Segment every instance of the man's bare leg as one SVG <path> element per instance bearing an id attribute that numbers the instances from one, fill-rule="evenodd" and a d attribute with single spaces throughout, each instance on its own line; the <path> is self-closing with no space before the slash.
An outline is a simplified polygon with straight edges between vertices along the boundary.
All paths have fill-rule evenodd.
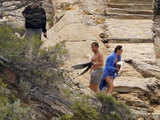
<path id="1" fill-rule="evenodd" d="M 90 86 L 89 86 L 91 90 L 92 90 L 96 93 L 98 93 L 98 85 L 96 84 L 90 84 Z"/>
<path id="2" fill-rule="evenodd" d="M 113 91 L 114 88 L 113 83 L 113 77 L 110 76 L 106 78 L 105 81 L 106 81 L 108 85 L 107 94 L 111 95 Z"/>

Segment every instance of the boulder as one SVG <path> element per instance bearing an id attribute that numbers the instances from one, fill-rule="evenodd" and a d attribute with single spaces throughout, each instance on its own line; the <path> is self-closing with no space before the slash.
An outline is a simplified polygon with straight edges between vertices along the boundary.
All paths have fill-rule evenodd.
<path id="1" fill-rule="evenodd" d="M 139 61 L 131 59 L 127 59 L 129 60 L 125 60 L 125 62 L 130 64 L 131 65 L 139 72 L 145 77 L 157 77 L 155 78 L 160 79 L 160 67 L 159 67 L 155 65 L 148 64 L 144 62 Z"/>
<path id="2" fill-rule="evenodd" d="M 148 91 L 149 91 L 148 87 L 146 86 L 154 84 L 157 80 L 156 78 L 144 78 L 128 77 L 118 77 L 115 81 L 115 89 L 117 92 L 126 93 L 136 91 L 138 90 L 147 92 Z"/>

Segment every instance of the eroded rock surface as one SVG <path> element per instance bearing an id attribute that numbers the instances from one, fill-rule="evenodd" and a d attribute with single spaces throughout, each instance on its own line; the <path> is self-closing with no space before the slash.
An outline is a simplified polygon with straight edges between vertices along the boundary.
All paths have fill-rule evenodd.
<path id="1" fill-rule="evenodd" d="M 77 0 L 71 1 L 73 0 L 55 0 L 57 1 L 52 1 L 55 9 L 55 24 L 48 32 L 48 39 L 43 38 L 44 42 L 43 47 L 47 48 L 56 44 L 61 41 L 65 41 L 69 56 L 65 63 L 64 68 L 72 72 L 73 82 L 73 91 L 80 89 L 82 93 L 93 95 L 93 94 L 88 87 L 90 78 L 90 74 L 88 73 L 81 77 L 77 77 L 79 71 L 73 71 L 70 66 L 77 64 L 87 62 L 89 61 L 92 54 L 90 47 L 91 42 L 96 41 L 101 45 L 100 49 L 105 57 L 111 53 L 117 44 L 120 44 L 118 40 L 128 39 L 134 44 L 130 44 L 126 41 L 127 44 L 122 44 L 124 49 L 123 60 L 128 59 L 132 59 L 139 62 L 135 62 L 135 65 L 124 63 L 119 77 L 115 80 L 115 84 L 116 88 L 115 97 L 119 100 L 126 103 L 132 110 L 137 116 L 137 119 L 145 118 L 149 120 L 149 114 L 152 113 L 151 117 L 155 120 L 159 120 L 159 115 L 160 108 L 158 107 L 160 103 L 159 102 L 160 97 L 159 96 L 160 91 L 159 84 L 159 68 L 156 66 L 154 66 L 155 62 L 155 58 L 153 46 L 151 43 L 140 43 L 146 40 L 151 41 L 151 30 L 152 20 L 125 20 L 113 19 L 114 17 L 111 19 L 105 16 L 107 11 L 105 4 L 107 4 L 105 0 L 84 0 L 86 1 Z M 116 44 L 110 43 L 108 48 L 101 42 L 101 38 L 99 36 L 100 33 L 105 33 L 106 37 L 117 38 Z M 157 37 L 156 39 L 156 43 L 159 43 Z M 67 85 L 62 86 L 68 88 Z M 147 73 L 144 71 L 148 71 Z"/>

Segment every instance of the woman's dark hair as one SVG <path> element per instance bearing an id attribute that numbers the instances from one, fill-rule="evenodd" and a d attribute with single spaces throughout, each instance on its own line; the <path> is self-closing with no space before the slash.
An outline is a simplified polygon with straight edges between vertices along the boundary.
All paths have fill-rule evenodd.
<path id="1" fill-rule="evenodd" d="M 99 46 L 98 42 L 92 42 L 92 46 L 93 45 L 97 47 L 99 47 Z"/>
<path id="2" fill-rule="evenodd" d="M 117 51 L 122 49 L 122 47 L 123 46 L 120 45 L 116 46 L 116 47 L 114 51 L 116 54 Z"/>

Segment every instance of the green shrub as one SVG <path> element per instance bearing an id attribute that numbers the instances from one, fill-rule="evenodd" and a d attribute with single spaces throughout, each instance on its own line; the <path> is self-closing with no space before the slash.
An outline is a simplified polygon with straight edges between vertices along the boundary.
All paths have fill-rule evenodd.
<path id="1" fill-rule="evenodd" d="M 16 61 L 20 59 L 24 58 L 24 53 L 27 41 L 25 39 L 21 39 L 17 37 L 14 33 L 14 31 L 8 26 L 1 26 L 0 31 L 0 55 L 5 57 L 9 59 L 14 59 Z"/>
<path id="2" fill-rule="evenodd" d="M 6 104 L 0 103 L 0 120 L 31 120 L 32 118 L 30 113 L 30 109 L 29 107 L 27 108 L 21 107 L 20 101 L 18 100 L 11 104 L 6 100 Z"/>
<path id="3" fill-rule="evenodd" d="M 62 116 L 61 120 L 99 120 L 98 117 L 98 113 L 96 109 L 96 108 L 91 105 L 90 104 L 88 101 L 84 100 L 80 101 L 76 101 L 74 105 L 72 106 L 73 116 L 69 115 Z"/>
<path id="4" fill-rule="evenodd" d="M 20 96 L 24 98 L 29 94 L 30 90 L 33 85 L 47 89 L 48 88 L 56 89 L 57 87 L 56 81 L 57 82 L 61 82 L 66 79 L 65 72 L 65 70 L 61 69 L 61 67 L 67 54 L 67 50 L 65 48 L 65 42 L 63 42 L 59 43 L 53 47 L 49 48 L 46 50 L 35 49 L 43 43 L 37 39 L 34 40 L 32 44 L 35 46 L 34 52 L 39 53 L 33 57 L 35 58 L 31 60 L 27 58 L 26 59 L 25 53 L 27 49 L 28 42 L 26 39 L 18 38 L 15 34 L 14 30 L 7 26 L 4 26 L 0 28 L 0 55 L 9 60 L 9 64 L 4 63 L 0 61 L 0 65 L 6 65 L 18 76 L 16 80 L 16 85 L 21 87 L 21 94 L 24 96 Z M 32 120 L 30 113 L 31 113 L 31 109 L 28 107 L 22 107 L 20 101 L 14 96 L 18 96 L 16 91 L 13 90 L 11 91 L 5 88 L 4 87 L 2 91 L 2 86 L 5 87 L 9 88 L 16 87 L 11 85 L 7 85 L 4 83 L 7 79 L 7 75 L 3 73 L 3 70 L 1 70 L 0 73 L 0 78 L 2 78 L 2 82 L 0 85 L 0 120 Z M 6 89 L 11 94 L 5 94 Z"/>
<path id="5" fill-rule="evenodd" d="M 62 116 L 60 120 L 100 120 L 98 119 L 99 117 L 99 112 L 98 114 L 97 109 L 96 107 L 91 105 L 90 98 L 90 96 L 84 95 L 77 95 L 78 98 L 73 100 L 73 104 L 71 108 L 72 108 L 73 114 L 74 115 L 66 115 Z"/>
<path id="6" fill-rule="evenodd" d="M 60 120 L 73 120 L 73 119 L 72 115 L 66 115 L 62 116 Z"/>
<path id="7" fill-rule="evenodd" d="M 79 100 L 76 101 L 72 108 L 73 114 L 74 115 L 69 115 L 61 116 L 63 117 L 59 120 L 135 120 L 133 116 L 130 111 L 126 105 L 119 102 L 115 100 L 116 99 L 111 96 L 108 96 L 104 94 L 99 94 L 98 93 L 97 98 L 102 104 L 102 106 L 100 110 L 98 110 L 98 107 L 93 107 L 93 106 L 89 100 L 91 98 L 87 96 L 81 96 Z"/>
<path id="8" fill-rule="evenodd" d="M 73 107 L 74 117 L 73 115 L 72 120 L 98 120 L 98 112 L 95 110 L 97 109 L 92 106 L 87 102 L 83 102 L 79 101 L 78 103 L 77 101 Z"/>
<path id="9" fill-rule="evenodd" d="M 101 93 L 97 95 L 97 97 L 100 101 L 102 103 L 102 107 L 100 113 L 101 120 L 124 120 L 122 119 L 129 120 L 135 120 L 133 115 L 130 111 L 128 107 L 124 104 L 117 101 L 111 96 L 107 96 L 106 94 L 102 93 Z"/>
<path id="10" fill-rule="evenodd" d="M 7 86 L 6 84 L 1 81 L 3 80 L 0 80 L 0 120 L 32 120 L 32 115 L 31 117 L 30 110 L 31 110 L 30 107 L 22 107 L 19 99 L 18 99 L 6 88 Z"/>
<path id="11" fill-rule="evenodd" d="M 24 74 L 20 71 L 15 70 L 20 77 L 21 81 L 20 84 L 24 85 L 26 89 L 25 91 L 32 86 L 28 86 L 27 87 L 28 83 L 26 83 L 27 79 L 30 79 L 40 86 L 44 87 L 44 85 L 48 86 L 49 85 L 53 85 L 55 82 L 64 80 L 65 78 L 65 71 L 60 69 L 64 62 L 65 58 L 67 54 L 67 50 L 65 48 L 65 42 L 61 42 L 52 47 L 48 48 L 47 50 L 41 49 L 39 47 L 43 42 L 35 36 L 35 38 L 29 42 L 25 39 L 19 38 L 15 35 L 13 29 L 12 29 L 8 26 L 2 26 L 0 29 L 0 56 L 2 56 L 6 58 L 13 63 L 14 63 L 14 67 L 18 68 L 19 69 L 25 69 L 25 76 L 27 76 L 30 78 L 25 77 L 24 79 Z M 27 53 L 29 46 L 33 46 L 33 59 L 28 59 L 28 57 L 26 57 L 25 53 Z M 25 83 L 26 85 L 23 84 Z"/>

